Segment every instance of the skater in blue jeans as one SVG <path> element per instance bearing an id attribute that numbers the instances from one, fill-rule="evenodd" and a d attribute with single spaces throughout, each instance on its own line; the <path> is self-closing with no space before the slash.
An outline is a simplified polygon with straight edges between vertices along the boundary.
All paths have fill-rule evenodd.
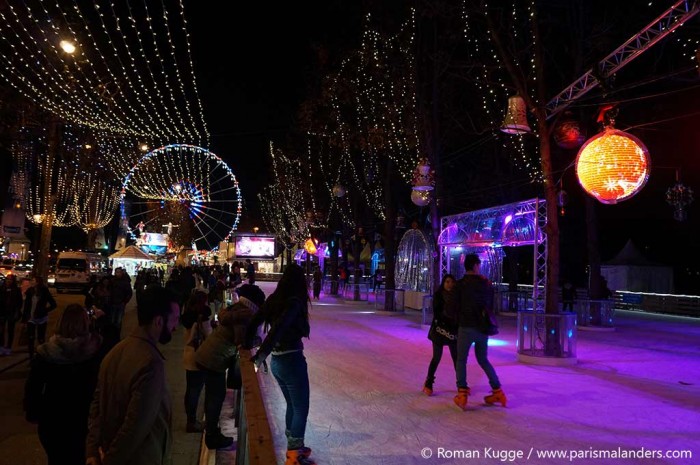
<path id="1" fill-rule="evenodd" d="M 308 338 L 310 333 L 308 305 L 309 299 L 306 279 L 303 269 L 297 265 L 293 264 L 286 269 L 275 290 L 268 298 L 261 311 L 255 314 L 248 327 L 247 336 L 248 346 L 251 346 L 258 327 L 264 322 L 269 326 L 269 332 L 252 360 L 258 368 L 271 352 L 271 370 L 281 389 L 287 405 L 285 421 L 287 441 L 286 465 L 312 465 L 316 463 L 309 457 L 311 449 L 305 446 L 304 439 L 309 407 L 309 381 L 307 365 L 303 350 L 302 338 Z"/>
<path id="2" fill-rule="evenodd" d="M 505 407 L 507 400 L 497 375 L 487 356 L 488 344 L 488 336 L 483 329 L 484 324 L 482 312 L 491 309 L 493 304 L 493 287 L 487 278 L 480 274 L 480 258 L 475 254 L 467 254 L 464 263 L 466 274 L 458 283 L 457 290 L 459 314 L 459 325 L 457 343 L 457 357 L 456 368 L 458 393 L 454 398 L 455 404 L 463 410 L 466 410 L 468 399 L 471 392 L 467 382 L 467 371 L 466 366 L 470 346 L 474 345 L 477 362 L 487 375 L 493 393 L 484 398 L 485 403 L 491 405 L 498 402 Z"/>

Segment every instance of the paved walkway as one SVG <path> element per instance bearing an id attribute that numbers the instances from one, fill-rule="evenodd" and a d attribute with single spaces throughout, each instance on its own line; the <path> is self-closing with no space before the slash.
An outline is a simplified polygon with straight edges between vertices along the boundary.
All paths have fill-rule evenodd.
<path id="1" fill-rule="evenodd" d="M 332 298 L 323 298 L 311 308 L 311 339 L 305 343 L 311 381 L 311 406 L 306 438 L 319 465 L 395 464 L 530 463 L 539 465 L 575 463 L 618 464 L 700 464 L 700 320 L 620 312 L 616 332 L 579 332 L 578 365 L 564 368 L 525 365 L 515 360 L 515 318 L 501 317 L 501 333 L 491 340 L 490 357 L 500 377 L 509 400 L 507 408 L 483 406 L 482 397 L 489 392 L 487 380 L 470 353 L 468 377 L 473 392 L 467 412 L 460 411 L 451 401 L 455 393 L 454 374 L 447 352 L 438 371 L 434 397 L 427 397 L 420 391 L 431 355 L 431 343 L 426 339 L 427 327 L 420 325 L 418 311 L 399 316 L 376 315 L 372 305 L 350 305 Z M 260 374 L 280 464 L 284 462 L 284 402 L 273 376 Z M 692 458 L 640 458 L 643 454 L 658 450 L 661 454 L 692 451 Z M 639 456 L 626 459 L 608 458 L 629 450 Z M 568 454 L 558 458 L 537 456 L 550 453 Z"/>

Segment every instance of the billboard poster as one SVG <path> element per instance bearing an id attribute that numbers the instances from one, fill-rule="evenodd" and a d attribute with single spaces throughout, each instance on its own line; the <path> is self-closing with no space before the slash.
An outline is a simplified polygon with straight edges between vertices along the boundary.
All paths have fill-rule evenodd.
<path id="1" fill-rule="evenodd" d="M 159 233 L 143 232 L 136 242 L 137 246 L 147 253 L 160 254 L 165 254 L 167 250 L 168 240 L 168 235 Z"/>
<path id="2" fill-rule="evenodd" d="M 237 236 L 235 250 L 236 257 L 274 258 L 275 246 L 275 241 L 274 237 L 246 236 Z"/>

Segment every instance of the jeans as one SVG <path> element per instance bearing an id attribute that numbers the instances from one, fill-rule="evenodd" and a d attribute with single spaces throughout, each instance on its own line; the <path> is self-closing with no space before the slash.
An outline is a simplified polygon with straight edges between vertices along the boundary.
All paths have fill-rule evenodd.
<path id="1" fill-rule="evenodd" d="M 119 330 L 119 334 L 121 334 L 122 322 L 125 310 L 125 305 L 119 304 L 113 304 L 111 307 L 111 311 L 109 315 L 110 319 L 110 323 Z"/>
<path id="2" fill-rule="evenodd" d="M 205 383 L 205 373 L 202 371 L 186 370 L 186 391 L 184 397 L 184 402 L 187 419 L 187 423 L 195 423 L 197 420 L 197 408 L 200 396 Z"/>
<path id="3" fill-rule="evenodd" d="M 16 323 L 13 318 L 0 317 L 0 347 L 12 348 Z M 5 343 L 5 328 L 7 328 L 7 343 Z"/>
<path id="4" fill-rule="evenodd" d="M 226 393 L 226 372 L 221 373 L 208 370 L 201 370 L 204 374 L 205 394 L 205 398 L 206 434 L 216 434 L 219 430 L 219 419 Z"/>
<path id="5" fill-rule="evenodd" d="M 27 331 L 28 349 L 29 357 L 32 358 L 34 357 L 34 346 L 35 340 L 38 340 L 38 345 L 44 344 L 47 328 L 47 323 L 37 324 L 29 322 L 27 325 Z"/>
<path id="6" fill-rule="evenodd" d="M 457 388 L 467 388 L 467 359 L 471 345 L 474 344 L 476 357 L 478 363 L 488 377 L 491 388 L 495 390 L 501 387 L 500 382 L 494 369 L 488 360 L 487 356 L 488 344 L 488 336 L 484 334 L 475 328 L 469 327 L 459 327 L 458 333 L 456 370 L 457 376 Z"/>
<path id="7" fill-rule="evenodd" d="M 433 350 L 433 355 L 429 365 L 427 378 L 429 380 L 433 380 L 435 376 L 436 371 L 441 359 L 443 352 L 444 345 L 438 343 L 432 342 Z M 449 349 L 453 365 L 456 369 L 457 359 L 457 347 L 456 343 L 447 344 L 448 349 Z"/>
<path id="8" fill-rule="evenodd" d="M 309 408 L 309 399 L 310 393 L 307 363 L 303 351 L 296 351 L 281 355 L 272 355 L 271 362 L 271 370 L 281 389 L 287 405 L 285 421 L 288 445 L 288 449 L 297 449 L 304 446 L 304 438 Z"/>

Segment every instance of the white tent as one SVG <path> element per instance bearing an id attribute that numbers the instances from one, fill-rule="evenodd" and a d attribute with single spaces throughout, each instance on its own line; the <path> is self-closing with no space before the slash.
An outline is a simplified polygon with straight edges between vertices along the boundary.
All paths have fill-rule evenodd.
<path id="1" fill-rule="evenodd" d="M 609 289 L 624 291 L 658 293 L 673 293 L 673 269 L 669 266 L 656 263 L 649 260 L 635 247 L 630 239 L 620 252 L 611 260 L 601 265 L 601 273 L 607 280 Z"/>
<path id="2" fill-rule="evenodd" d="M 113 261 L 113 269 L 119 267 L 123 267 L 130 276 L 134 276 L 136 273 L 136 267 L 139 265 L 143 266 L 146 264 L 154 261 L 151 256 L 133 245 L 120 249 L 108 258 Z"/>

